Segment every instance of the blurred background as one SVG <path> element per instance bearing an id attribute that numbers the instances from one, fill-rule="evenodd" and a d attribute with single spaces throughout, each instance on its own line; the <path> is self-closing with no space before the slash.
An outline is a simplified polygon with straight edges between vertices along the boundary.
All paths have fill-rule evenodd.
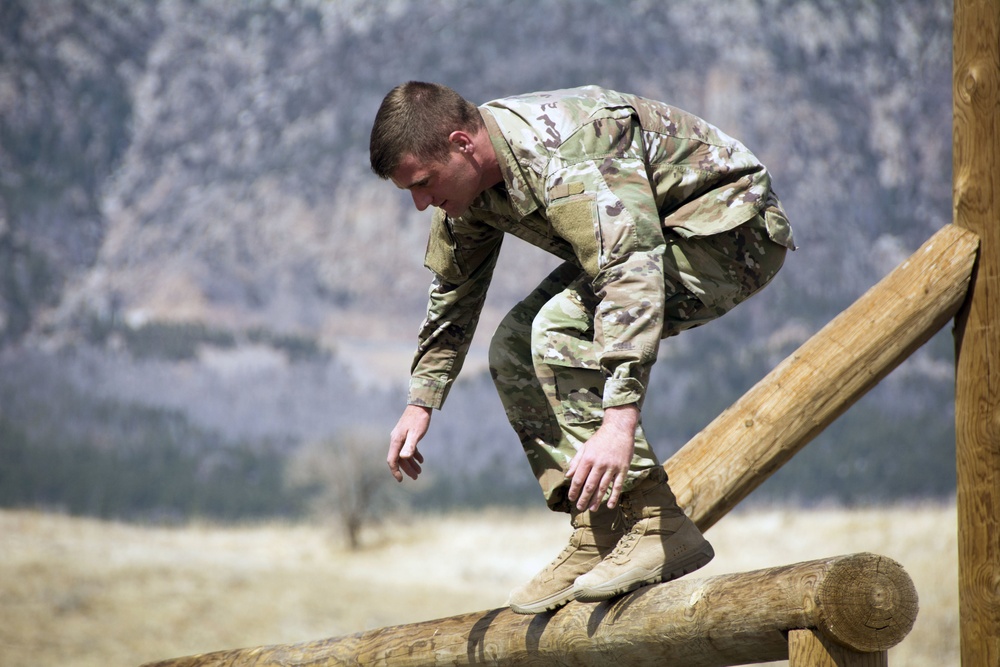
<path id="1" fill-rule="evenodd" d="M 455 541 L 489 520 L 508 531 L 487 555 L 517 557 L 511 541 L 550 531 L 549 518 L 519 519 L 542 501 L 488 377 L 484 350 L 494 325 L 557 261 L 513 238 L 507 242 L 467 368 L 424 443 L 425 474 L 418 483 L 393 483 L 384 462 L 389 433 L 404 405 L 407 374 L 431 274 L 421 267 L 430 212 L 417 213 L 407 195 L 370 174 L 366 148 L 373 115 L 387 90 L 411 78 L 446 83 L 476 103 L 523 92 L 595 84 L 663 100 L 700 115 L 742 141 L 769 166 L 800 245 L 771 286 L 717 322 L 662 343 L 643 418 L 657 453 L 665 459 L 951 219 L 951 3 L 946 0 L 731 0 L 239 0 L 0 0 L 0 561 L 7 587 L 0 592 L 0 663 L 121 664 L 227 646 L 310 639 L 504 603 L 501 594 L 546 562 L 565 538 L 559 533 L 509 565 L 455 567 L 428 543 L 419 557 L 392 550 L 445 529 Z M 911 653 L 939 666 L 953 660 L 957 644 L 955 590 L 939 573 L 954 570 L 954 355 L 950 330 L 937 335 L 745 501 L 760 512 L 746 533 L 713 533 L 722 570 L 760 565 L 724 560 L 758 542 L 767 564 L 786 562 L 813 523 L 818 555 L 832 555 L 835 533 L 854 538 L 844 549 L 871 549 L 926 568 L 925 581 L 946 583 L 921 599 L 936 610 Z M 927 507 L 938 509 L 848 520 L 813 519 L 831 508 Z M 336 538 L 300 532 L 320 520 Z M 447 585 L 426 584 L 438 559 Z M 204 527 L 286 526 L 215 533 Z M 261 630 L 262 599 L 276 620 Z M 374 522 L 409 517 L 389 530 Z"/>
<path id="2" fill-rule="evenodd" d="M 362 1 L 0 0 L 0 504 L 111 518 L 176 521 L 195 516 L 223 519 L 300 516 L 330 499 L 334 471 L 347 465 L 364 505 L 421 508 L 539 503 L 539 496 L 488 377 L 483 350 L 497 319 L 556 263 L 553 258 L 511 238 L 506 246 L 472 359 L 425 444 L 428 478 L 415 485 L 384 484 L 386 438 L 404 404 L 407 372 L 430 276 L 422 266 L 429 212 L 415 212 L 406 194 L 372 176 L 366 160 L 373 113 L 389 88 L 410 78 L 443 82 L 477 103 L 512 94 L 592 83 L 664 100 L 704 117 L 747 144 L 769 166 L 800 245 L 771 287 L 714 324 L 663 343 L 643 420 L 664 459 L 951 219 L 951 4 L 945 0 L 893 2 L 802 0 L 681 1 L 511 0 Z M 952 340 L 945 330 L 751 496 L 751 501 L 858 504 L 950 496 L 954 489 Z"/>

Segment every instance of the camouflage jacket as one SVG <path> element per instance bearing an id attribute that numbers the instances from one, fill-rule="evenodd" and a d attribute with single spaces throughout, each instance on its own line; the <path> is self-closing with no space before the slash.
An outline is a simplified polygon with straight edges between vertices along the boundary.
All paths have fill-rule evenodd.
<path id="1" fill-rule="evenodd" d="M 503 174 L 503 183 L 483 193 L 466 214 L 453 219 L 437 211 L 432 223 L 425 264 L 435 275 L 411 373 L 409 403 L 440 408 L 463 363 L 488 289 L 504 233 L 510 233 L 577 265 L 587 274 L 600 303 L 595 316 L 595 340 L 606 379 L 604 407 L 637 402 L 645 390 L 641 380 L 656 357 L 662 327 L 664 228 L 688 238 L 724 232 L 749 220 L 768 207 L 768 233 L 776 242 L 793 249 L 791 230 L 770 187 L 770 177 L 764 166 L 739 142 L 695 116 L 665 104 L 590 86 L 576 89 L 537 93 L 492 101 L 480 107 Z"/>

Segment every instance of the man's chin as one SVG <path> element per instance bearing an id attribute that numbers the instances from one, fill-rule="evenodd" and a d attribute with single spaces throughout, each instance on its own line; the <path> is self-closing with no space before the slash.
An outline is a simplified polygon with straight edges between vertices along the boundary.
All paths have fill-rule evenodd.
<path id="1" fill-rule="evenodd" d="M 466 213 L 470 208 L 468 205 L 462 206 L 454 204 L 447 200 L 443 205 L 438 207 L 450 217 L 455 218 L 460 217 Z"/>

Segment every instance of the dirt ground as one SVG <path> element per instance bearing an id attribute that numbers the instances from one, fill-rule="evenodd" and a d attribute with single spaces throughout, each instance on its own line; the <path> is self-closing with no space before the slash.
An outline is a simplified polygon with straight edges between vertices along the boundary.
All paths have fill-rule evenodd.
<path id="1" fill-rule="evenodd" d="M 351 553 L 330 529 L 313 525 L 278 524 L 235 526 L 144 527 L 26 511 L 0 511 L 0 665 L 7 667 L 96 667 L 123 666 L 229 648 L 314 640 L 503 606 L 509 590 L 532 575 L 560 551 L 570 530 L 564 518 L 546 512 L 493 511 L 483 513 L 397 519 L 366 531 L 364 548 Z M 959 665 L 956 522 L 954 505 L 887 508 L 861 511 L 761 509 L 729 515 L 707 533 L 717 552 L 716 560 L 692 577 L 748 570 L 866 550 L 899 560 L 916 583 L 921 609 L 913 632 L 889 654 L 890 664 L 912 667 Z"/>

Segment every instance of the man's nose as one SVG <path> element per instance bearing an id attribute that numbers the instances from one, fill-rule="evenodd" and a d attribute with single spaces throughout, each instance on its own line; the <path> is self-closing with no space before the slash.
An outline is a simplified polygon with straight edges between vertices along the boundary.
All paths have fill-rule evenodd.
<path id="1" fill-rule="evenodd" d="M 415 207 L 420 211 L 424 211 L 432 202 L 432 198 L 426 194 L 415 192 L 411 193 Z"/>

